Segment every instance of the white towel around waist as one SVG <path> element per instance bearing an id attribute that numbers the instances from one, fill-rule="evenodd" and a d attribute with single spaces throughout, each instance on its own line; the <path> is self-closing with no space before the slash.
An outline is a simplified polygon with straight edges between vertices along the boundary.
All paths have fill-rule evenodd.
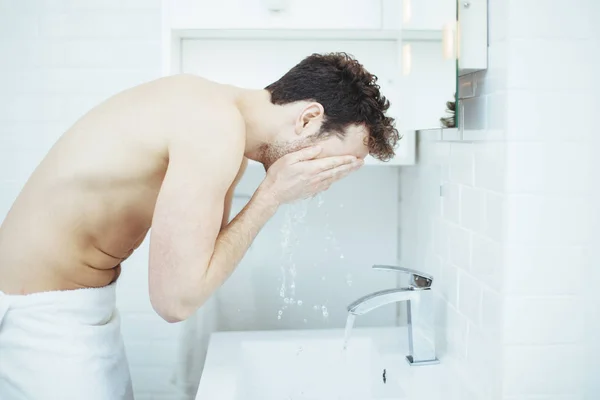
<path id="1" fill-rule="evenodd" d="M 128 400 L 133 399 L 130 376 L 120 330 L 120 320 L 116 307 L 115 283 L 105 287 L 36 293 L 28 295 L 8 295 L 0 292 L 0 399 L 5 400 Z"/>

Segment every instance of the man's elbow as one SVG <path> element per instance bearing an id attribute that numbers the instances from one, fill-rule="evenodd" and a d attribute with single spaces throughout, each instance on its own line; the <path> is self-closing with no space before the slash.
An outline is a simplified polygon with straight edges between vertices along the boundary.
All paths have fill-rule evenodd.
<path id="1" fill-rule="evenodd" d="M 164 320 L 169 323 L 174 323 L 181 322 L 189 318 L 197 309 L 197 307 L 192 307 L 189 303 L 182 301 L 170 301 L 166 302 L 162 301 L 154 300 L 153 301 L 151 297 L 151 303 L 156 313 Z"/>

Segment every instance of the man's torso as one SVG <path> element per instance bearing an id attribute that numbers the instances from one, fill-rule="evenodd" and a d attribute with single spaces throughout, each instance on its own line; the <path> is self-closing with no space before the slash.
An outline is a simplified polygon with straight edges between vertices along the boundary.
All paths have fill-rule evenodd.
<path id="1" fill-rule="evenodd" d="M 142 242 L 151 225 L 155 204 L 168 164 L 168 146 L 170 134 L 178 129 L 178 123 L 186 119 L 188 115 L 206 113 L 212 117 L 222 109 L 236 106 L 228 88 L 196 77 L 178 76 L 158 80 L 130 89 L 111 98 L 89 112 L 64 134 L 33 173 L 0 227 L 0 292 L 24 294 L 42 291 L 104 286 L 115 280 L 120 272 L 120 265 Z M 195 139 L 211 142 L 210 127 L 200 126 Z M 204 171 L 198 171 L 198 179 L 202 179 Z"/>

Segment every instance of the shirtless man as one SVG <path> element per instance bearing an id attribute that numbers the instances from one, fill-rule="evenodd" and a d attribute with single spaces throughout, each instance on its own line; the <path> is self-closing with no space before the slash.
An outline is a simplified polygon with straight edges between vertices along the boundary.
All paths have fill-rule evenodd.
<path id="1" fill-rule="evenodd" d="M 361 166 L 367 153 L 384 160 L 393 156 L 398 134 L 392 119 L 383 115 L 390 105 L 380 93 L 374 76 L 348 55 L 334 54 L 309 56 L 265 90 L 250 90 L 219 84 L 195 76 L 181 75 L 159 79 L 119 93 L 91 110 L 62 136 L 32 175 L 0 227 L 0 395 L 1 399 L 132 399 L 131 386 L 114 303 L 114 283 L 120 274 L 122 262 L 141 244 L 151 226 L 149 274 L 150 301 L 158 314 L 168 322 L 182 321 L 194 313 L 231 274 L 257 234 L 282 204 L 314 195 Z M 267 175 L 245 208 L 228 224 L 232 195 L 249 158 L 265 165 Z"/>

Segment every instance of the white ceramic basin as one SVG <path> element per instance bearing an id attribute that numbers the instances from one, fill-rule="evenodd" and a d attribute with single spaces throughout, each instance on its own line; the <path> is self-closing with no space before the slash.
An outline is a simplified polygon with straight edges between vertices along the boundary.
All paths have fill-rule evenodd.
<path id="1" fill-rule="evenodd" d="M 343 351 L 343 330 L 268 331 L 264 332 L 227 332 L 212 334 L 204 370 L 195 400 L 464 400 L 471 397 L 464 391 L 463 386 L 444 365 L 412 367 L 406 362 L 407 346 L 406 329 L 398 328 L 354 329 L 347 350 Z M 383 377 L 384 369 L 386 373 L 385 383 Z"/>
<path id="2" fill-rule="evenodd" d="M 258 399 L 265 400 L 318 400 L 334 400 L 338 399 L 351 400 L 363 400 L 372 398 L 372 389 L 376 379 L 381 380 L 381 372 L 374 369 L 375 365 L 373 346 L 370 338 L 355 339 L 345 351 L 343 347 L 343 340 L 331 338 L 281 338 L 277 340 L 260 340 L 244 341 L 241 345 L 241 353 L 236 388 L 236 400 Z"/>

